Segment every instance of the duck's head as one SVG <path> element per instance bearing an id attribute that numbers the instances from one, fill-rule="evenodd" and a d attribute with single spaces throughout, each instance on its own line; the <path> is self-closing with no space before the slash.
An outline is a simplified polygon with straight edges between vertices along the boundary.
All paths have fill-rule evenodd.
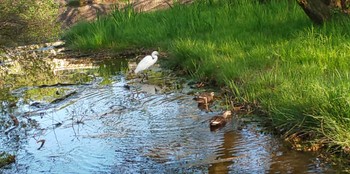
<path id="1" fill-rule="evenodd" d="M 225 111 L 222 115 L 224 118 L 228 118 L 227 117 L 232 115 L 232 112 L 229 110 Z"/>
<path id="2" fill-rule="evenodd" d="M 214 95 L 214 92 L 211 92 L 209 93 L 206 92 L 204 93 L 199 94 L 199 97 L 214 97 L 215 93 Z"/>

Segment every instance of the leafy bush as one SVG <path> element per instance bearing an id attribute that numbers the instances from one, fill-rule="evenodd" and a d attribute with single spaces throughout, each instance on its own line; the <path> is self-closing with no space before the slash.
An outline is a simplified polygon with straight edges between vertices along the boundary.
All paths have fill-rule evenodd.
<path id="1" fill-rule="evenodd" d="M 14 45 L 30 43 L 40 42 L 55 38 L 60 30 L 59 25 L 56 20 L 58 15 L 58 4 L 53 0 L 34 0 L 30 1 L 24 0 L 0 0 L 0 45 L 12 46 Z"/>

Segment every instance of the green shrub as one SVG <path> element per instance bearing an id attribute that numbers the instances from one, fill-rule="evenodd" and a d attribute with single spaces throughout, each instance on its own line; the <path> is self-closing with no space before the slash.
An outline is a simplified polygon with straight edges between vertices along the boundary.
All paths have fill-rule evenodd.
<path id="1" fill-rule="evenodd" d="M 41 42 L 57 38 L 58 34 L 60 30 L 60 26 L 57 22 L 58 12 L 58 4 L 53 0 L 0 0 L 0 45 L 5 45 L 9 46 L 14 45 Z"/>

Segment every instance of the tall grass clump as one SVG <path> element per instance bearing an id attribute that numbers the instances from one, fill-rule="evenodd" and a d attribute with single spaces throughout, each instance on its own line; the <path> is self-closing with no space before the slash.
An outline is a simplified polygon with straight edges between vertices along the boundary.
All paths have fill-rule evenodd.
<path id="1" fill-rule="evenodd" d="M 111 15 L 91 23 L 80 23 L 67 32 L 65 37 L 69 45 L 78 49 L 106 49 L 117 50 L 144 47 L 152 48 L 159 47 L 169 51 L 171 58 L 167 65 L 185 70 L 196 79 L 214 80 L 216 84 L 229 86 L 238 101 L 250 102 L 257 101 L 267 113 L 273 125 L 286 135 L 303 132 L 309 133 L 315 139 L 329 142 L 333 145 L 339 145 L 345 148 L 350 146 L 350 81 L 349 77 L 350 57 L 350 22 L 348 18 L 335 19 L 321 26 L 314 26 L 295 1 L 271 1 L 262 4 L 257 1 L 239 0 L 201 0 L 187 6 L 176 4 L 171 9 L 145 13 L 137 13 L 130 7 L 121 10 L 117 10 Z"/>
<path id="2" fill-rule="evenodd" d="M 92 23 L 84 22 L 80 23 L 72 28 L 64 34 L 63 38 L 67 40 L 68 44 L 73 48 L 84 50 L 95 50 L 108 49 L 117 51 L 128 48 L 141 47 L 152 47 L 161 40 L 162 35 L 162 30 L 157 17 L 156 18 L 156 13 L 150 13 L 142 14 L 136 13 L 130 5 L 122 9 L 118 9 L 109 16 L 100 18 L 96 21 Z"/>

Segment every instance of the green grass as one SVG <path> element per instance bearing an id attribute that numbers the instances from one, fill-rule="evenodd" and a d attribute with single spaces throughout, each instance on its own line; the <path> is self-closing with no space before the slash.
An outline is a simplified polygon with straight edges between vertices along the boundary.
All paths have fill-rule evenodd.
<path id="1" fill-rule="evenodd" d="M 295 1 L 275 1 L 265 4 L 261 4 L 246 0 L 234 0 L 206 1 L 202 0 L 188 6 L 175 5 L 172 9 L 146 13 L 135 13 L 130 7 L 124 10 L 116 11 L 110 16 L 98 20 L 92 23 L 80 23 L 67 32 L 64 37 L 72 48 L 83 50 L 106 50 L 117 51 L 133 48 L 160 48 L 168 51 L 171 56 L 167 66 L 180 68 L 187 71 L 193 78 L 215 80 L 218 84 L 229 86 L 237 99 L 243 101 L 258 101 L 262 107 L 268 114 L 273 125 L 286 134 L 291 134 L 295 132 L 316 132 L 315 138 L 329 140 L 332 145 L 350 146 L 350 78 L 349 74 L 350 66 L 350 20 L 342 18 L 331 21 L 322 26 L 314 26 Z"/>

